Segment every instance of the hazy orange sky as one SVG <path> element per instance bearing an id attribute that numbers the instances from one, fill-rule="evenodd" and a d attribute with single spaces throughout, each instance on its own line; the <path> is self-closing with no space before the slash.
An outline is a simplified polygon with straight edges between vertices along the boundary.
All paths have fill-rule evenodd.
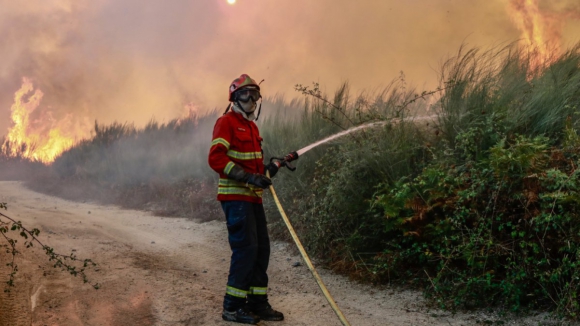
<path id="1" fill-rule="evenodd" d="M 142 125 L 153 117 L 160 121 L 167 121 L 183 114 L 185 104 L 192 103 L 201 109 L 226 108 L 228 83 L 244 72 L 258 80 L 264 79 L 263 95 L 285 94 L 287 98 L 299 96 L 294 90 L 294 84 L 311 84 L 314 80 L 330 93 L 343 81 L 349 81 L 355 91 L 381 89 L 403 71 L 409 83 L 427 89 L 435 87 L 440 63 L 458 50 L 461 44 L 486 48 L 515 41 L 522 35 L 508 15 L 508 0 L 240 0 L 230 6 L 226 0 L 0 0 L 0 136 L 10 127 L 10 108 L 24 76 L 28 77 L 45 94 L 35 117 L 48 122 L 72 117 L 78 126 L 89 126 L 97 118 L 100 122 L 127 121 Z M 560 20 L 564 47 L 580 41 L 580 21 L 570 16 Z M 578 0 L 540 0 L 540 8 L 547 12 L 580 11 Z"/>

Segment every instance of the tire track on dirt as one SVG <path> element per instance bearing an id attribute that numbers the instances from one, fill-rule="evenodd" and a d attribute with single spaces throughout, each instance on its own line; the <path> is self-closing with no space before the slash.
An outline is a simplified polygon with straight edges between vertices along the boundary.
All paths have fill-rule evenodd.
<path id="1" fill-rule="evenodd" d="M 3 279 L 0 288 L 0 325 L 13 326 L 27 326 L 31 324 L 30 304 L 30 298 L 29 294 L 30 290 L 30 285 L 25 282 L 25 276 L 17 274 L 14 286 L 9 288 Z M 0 275 L 8 275 L 11 270 L 5 263 L 11 261 L 12 256 L 2 251 L 0 254 Z M 5 292 L 5 290 L 9 290 L 9 292 Z"/>

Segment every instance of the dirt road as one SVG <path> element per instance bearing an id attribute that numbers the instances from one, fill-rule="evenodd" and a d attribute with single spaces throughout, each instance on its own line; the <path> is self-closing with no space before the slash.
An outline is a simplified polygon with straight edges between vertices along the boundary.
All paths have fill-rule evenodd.
<path id="1" fill-rule="evenodd" d="M 81 258 L 91 258 L 100 265 L 88 273 L 90 280 L 101 284 L 101 288 L 96 290 L 76 278 L 51 267 L 39 249 L 27 250 L 25 256 L 17 261 L 20 269 L 16 288 L 0 297 L 0 325 L 108 325 L 119 326 L 142 325 L 234 325 L 222 321 L 220 314 L 230 255 L 225 224 L 217 221 L 203 223 L 181 218 L 165 218 L 153 216 L 146 212 L 85 203 L 72 202 L 30 191 L 17 182 L 0 182 L 0 202 L 8 203 L 7 215 L 21 221 L 30 228 L 36 227 L 41 230 L 40 239 L 60 253 L 74 252 Z M 425 309 L 420 293 L 375 288 L 354 283 L 323 269 L 319 273 L 352 325 L 476 325 L 490 319 L 481 314 L 453 314 Z M 293 267 L 293 263 L 302 261 L 287 244 L 273 242 L 270 269 L 270 299 L 273 306 L 284 312 L 286 319 L 282 322 L 262 322 L 261 325 L 341 325 L 321 293 L 305 265 Z M 4 260 L 0 267 L 3 283 L 7 277 Z M 504 324 L 529 324 L 526 320 Z M 8 259 L 8 255 L 0 255 L 0 260 Z"/>

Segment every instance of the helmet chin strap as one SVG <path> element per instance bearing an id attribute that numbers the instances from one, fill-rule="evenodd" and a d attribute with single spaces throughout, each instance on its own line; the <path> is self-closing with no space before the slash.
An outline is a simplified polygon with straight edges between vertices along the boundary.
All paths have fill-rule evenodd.
<path id="1" fill-rule="evenodd" d="M 258 109 L 258 113 L 257 113 L 255 121 L 257 121 L 259 117 L 261 112 L 262 101 L 260 98 L 260 104 Z"/>

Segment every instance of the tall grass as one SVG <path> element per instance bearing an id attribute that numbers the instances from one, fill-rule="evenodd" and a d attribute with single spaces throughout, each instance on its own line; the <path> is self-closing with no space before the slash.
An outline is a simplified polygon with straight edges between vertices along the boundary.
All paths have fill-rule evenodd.
<path id="1" fill-rule="evenodd" d="M 576 46 L 560 56 L 556 61 L 543 69 L 532 71 L 530 65 L 531 59 L 524 50 L 511 45 L 501 49 L 495 49 L 481 53 L 478 49 L 461 49 L 455 57 L 447 61 L 443 66 L 441 79 L 444 83 L 452 85 L 440 101 L 439 122 L 443 137 L 452 148 L 459 134 L 486 126 L 494 129 L 478 139 L 478 150 L 486 151 L 504 135 L 523 134 L 534 136 L 543 135 L 557 139 L 561 133 L 567 119 L 571 119 L 575 127 L 578 122 L 577 110 L 580 91 L 579 54 L 580 46 Z"/>
<path id="2" fill-rule="evenodd" d="M 143 129 L 138 129 L 130 124 L 114 123 L 108 126 L 103 126 L 95 123 L 94 134 L 92 138 L 83 141 L 74 147 L 66 151 L 53 162 L 53 168 L 59 176 L 103 181 L 126 185 L 146 183 L 153 179 L 175 181 L 188 177 L 207 179 L 210 171 L 206 163 L 206 156 L 211 138 L 212 127 L 217 115 L 215 111 L 203 116 L 192 115 L 162 124 L 152 120 Z"/>
<path id="3" fill-rule="evenodd" d="M 299 149 L 344 129 L 382 119 L 385 124 L 345 136 L 330 143 L 324 144 L 306 153 L 296 162 L 297 172 L 282 171 L 275 177 L 274 184 L 285 207 L 296 224 L 312 253 L 324 255 L 331 261 L 348 254 L 359 252 L 362 240 L 369 249 L 378 241 L 367 241 L 359 234 L 374 233 L 380 218 L 369 220 L 368 201 L 381 181 L 386 179 L 395 180 L 417 171 L 423 162 L 425 140 L 424 131 L 409 119 L 415 111 L 425 112 L 426 102 L 416 101 L 417 97 L 413 89 L 405 89 L 403 80 L 397 80 L 382 92 L 372 95 L 360 95 L 353 100 L 349 95 L 349 87 L 345 83 L 330 99 L 319 92 L 316 84 L 311 89 L 298 85 L 296 89 L 309 96 L 305 100 L 300 115 L 294 114 L 295 119 L 284 119 L 288 106 L 263 121 L 261 127 L 267 157 L 280 156 Z M 266 205 L 273 217 L 277 216 L 272 201 L 267 199 Z M 279 222 L 275 231 L 284 234 L 284 226 Z"/>

